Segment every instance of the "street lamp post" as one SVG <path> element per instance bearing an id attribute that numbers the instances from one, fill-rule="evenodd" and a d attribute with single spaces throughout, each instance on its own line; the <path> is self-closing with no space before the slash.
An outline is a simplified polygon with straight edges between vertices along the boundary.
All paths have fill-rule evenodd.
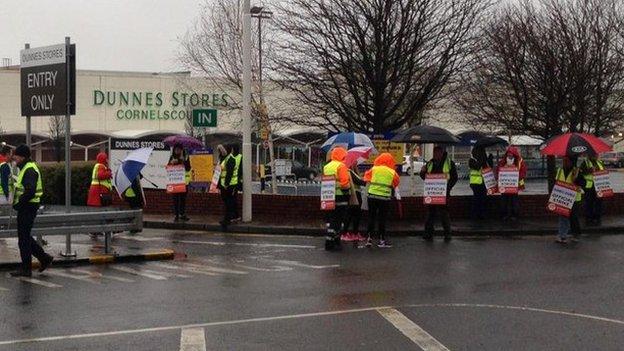
<path id="1" fill-rule="evenodd" d="M 250 222 L 252 219 L 252 169 L 251 130 L 251 23 L 250 0 L 244 0 L 242 12 L 243 18 L 243 94 L 242 98 L 243 106 L 242 112 L 243 146 L 243 158 L 242 162 L 243 170 L 243 199 L 242 218 L 243 222 Z"/>

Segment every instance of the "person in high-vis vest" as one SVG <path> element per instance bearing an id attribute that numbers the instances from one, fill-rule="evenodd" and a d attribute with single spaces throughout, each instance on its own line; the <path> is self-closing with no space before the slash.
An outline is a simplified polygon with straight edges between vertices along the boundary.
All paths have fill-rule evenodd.
<path id="1" fill-rule="evenodd" d="M 144 205 L 143 198 L 143 193 L 142 189 L 141 180 L 144 177 L 140 173 L 132 182 L 130 187 L 127 188 L 122 194 L 124 199 L 128 204 L 131 209 L 142 209 Z"/>
<path id="2" fill-rule="evenodd" d="M 485 219 L 485 214 L 487 206 L 487 191 L 482 174 L 482 170 L 493 166 L 488 163 L 488 159 L 484 148 L 480 147 L 473 147 L 471 158 L 468 163 L 469 169 L 469 183 L 473 193 L 471 208 L 471 212 L 472 218 L 480 220 Z"/>
<path id="3" fill-rule="evenodd" d="M 371 248 L 372 244 L 372 237 L 375 231 L 375 224 L 378 223 L 378 232 L 379 240 L 377 246 L 381 248 L 388 248 L 392 246 L 386 235 L 386 219 L 391 199 L 394 191 L 400 184 L 400 178 L 395 169 L 396 165 L 393 156 L 388 153 L 383 153 L 375 159 L 373 167 L 365 173 L 364 179 L 368 184 L 368 236 L 366 246 Z"/>
<path id="4" fill-rule="evenodd" d="M 348 168 L 344 163 L 346 158 L 347 152 L 343 147 L 336 147 L 331 152 L 331 161 L 326 164 L 323 169 L 323 175 L 334 177 L 336 181 L 335 195 L 335 209 L 329 214 L 329 225 L 325 243 L 325 250 L 337 249 L 341 247 L 340 237 L 344 229 L 344 224 L 346 217 L 349 204 L 351 181 Z"/>
<path id="5" fill-rule="evenodd" d="M 445 242 L 451 241 L 451 228 L 450 217 L 448 211 L 448 200 L 451 191 L 457 182 L 458 178 L 456 166 L 454 162 L 449 157 L 442 146 L 435 146 L 433 152 L 433 158 L 426 163 L 422 168 L 420 172 L 420 177 L 424 180 L 427 174 L 446 174 L 448 179 L 447 188 L 447 205 L 431 205 L 427 206 L 428 211 L 425 223 L 425 232 L 424 239 L 427 241 L 433 241 L 435 218 L 440 215 L 444 232 L 444 238 Z"/>
<path id="6" fill-rule="evenodd" d="M 189 155 L 182 145 L 176 144 L 174 147 L 168 163 L 168 165 L 184 165 L 185 171 L 185 183 L 188 187 L 191 181 L 192 176 L 191 172 L 192 172 Z M 187 191 L 183 192 L 172 194 L 174 206 L 174 222 L 184 221 L 188 221 L 189 219 L 186 214 L 186 205 Z"/>
<path id="7" fill-rule="evenodd" d="M 577 186 L 577 192 L 574 205 L 573 206 L 569 217 L 559 216 L 558 235 L 556 242 L 562 244 L 566 244 L 568 235 L 571 233 L 573 236 L 571 240 L 576 243 L 580 237 L 581 233 L 579 218 L 579 213 L 581 205 L 583 193 L 583 189 L 585 185 L 585 180 L 576 164 L 578 159 L 567 156 L 563 158 L 562 168 L 558 168 L 555 175 L 555 180 Z"/>
<path id="8" fill-rule="evenodd" d="M 97 161 L 92 170 L 91 181 L 88 194 L 87 202 L 87 206 L 96 207 L 101 207 L 111 205 L 102 203 L 102 196 L 110 196 L 112 189 L 112 172 L 108 165 L 108 157 L 106 153 L 102 152 L 97 155 L 96 160 Z"/>
<path id="9" fill-rule="evenodd" d="M 497 179 L 498 177 L 498 173 L 502 167 L 516 167 L 519 173 L 518 182 L 518 190 L 521 191 L 525 189 L 525 185 L 527 170 L 526 164 L 521 156 L 518 148 L 514 146 L 509 146 L 498 164 L 497 173 Z M 503 220 L 509 220 L 516 221 L 519 213 L 519 194 L 502 194 L 501 197 L 503 204 L 504 215 Z"/>
<path id="10" fill-rule="evenodd" d="M 223 231 L 227 231 L 227 227 L 231 224 L 232 221 L 239 220 L 237 197 L 237 193 L 242 185 L 242 155 L 240 154 L 238 145 L 232 145 L 229 149 L 229 153 L 221 162 L 221 172 L 219 184 L 220 191 L 224 206 L 224 216 L 220 223 Z"/>
<path id="11" fill-rule="evenodd" d="M 10 196 L 14 189 L 13 185 L 13 181 L 11 163 L 11 148 L 5 144 L 0 150 L 0 204 L 10 204 Z"/>
<path id="12" fill-rule="evenodd" d="M 19 145 L 14 152 L 13 158 L 20 170 L 15 185 L 14 203 L 13 207 L 17 212 L 17 220 L 18 242 L 22 264 L 19 270 L 11 273 L 11 276 L 18 277 L 32 277 L 32 256 L 34 256 L 40 261 L 39 272 L 42 272 L 49 267 L 53 260 L 53 257 L 45 252 L 41 246 L 32 238 L 31 232 L 40 204 L 43 193 L 43 185 L 41 173 L 36 163 L 30 159 L 31 153 L 29 147 L 25 145 Z"/>
<path id="13" fill-rule="evenodd" d="M 581 165 L 580 171 L 585 180 L 584 193 L 585 191 L 585 210 L 586 224 L 589 226 L 598 226 L 601 224 L 602 210 L 602 199 L 598 197 L 594 185 L 594 172 L 605 170 L 605 166 L 602 160 L 598 159 L 598 157 L 594 155 L 588 157 Z"/>

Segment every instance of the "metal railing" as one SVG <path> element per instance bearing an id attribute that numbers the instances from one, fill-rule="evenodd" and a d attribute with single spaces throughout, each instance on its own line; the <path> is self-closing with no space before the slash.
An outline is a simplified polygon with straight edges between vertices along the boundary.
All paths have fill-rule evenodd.
<path id="1" fill-rule="evenodd" d="M 32 235 L 64 235 L 98 233 L 105 233 L 105 253 L 110 254 L 112 234 L 116 232 L 129 231 L 141 231 L 143 227 L 143 214 L 142 210 L 102 210 L 101 207 L 98 211 L 94 210 L 84 210 L 80 212 L 63 213 L 44 210 L 42 214 L 38 215 L 32 229 Z M 16 224 L 14 215 L 9 214 L 0 216 L 0 238 L 8 238 L 17 236 Z"/>

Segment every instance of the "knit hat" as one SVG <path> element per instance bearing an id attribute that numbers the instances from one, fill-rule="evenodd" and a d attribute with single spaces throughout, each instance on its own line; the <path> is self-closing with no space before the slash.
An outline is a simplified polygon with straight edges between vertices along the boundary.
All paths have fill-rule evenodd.
<path id="1" fill-rule="evenodd" d="M 26 145 L 22 144 L 17 147 L 14 152 L 14 155 L 19 156 L 26 158 L 30 158 L 31 157 L 31 153 L 30 148 Z"/>

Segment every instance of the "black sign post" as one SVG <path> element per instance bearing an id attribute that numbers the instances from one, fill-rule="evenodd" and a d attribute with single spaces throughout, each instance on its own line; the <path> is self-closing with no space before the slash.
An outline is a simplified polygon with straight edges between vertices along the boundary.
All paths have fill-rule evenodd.
<path id="1" fill-rule="evenodd" d="M 71 123 L 70 116 L 75 114 L 75 45 L 70 44 L 70 38 L 66 36 L 64 44 L 29 49 L 28 43 L 25 49 L 20 52 L 21 102 L 22 115 L 27 117 L 27 134 L 30 134 L 30 116 L 54 116 L 65 115 L 65 203 L 67 212 L 71 212 Z M 75 256 L 71 249 L 71 237 L 69 233 L 66 238 L 66 250 L 61 255 L 68 256 Z M 27 135 L 27 143 L 30 143 L 30 135 Z"/>

